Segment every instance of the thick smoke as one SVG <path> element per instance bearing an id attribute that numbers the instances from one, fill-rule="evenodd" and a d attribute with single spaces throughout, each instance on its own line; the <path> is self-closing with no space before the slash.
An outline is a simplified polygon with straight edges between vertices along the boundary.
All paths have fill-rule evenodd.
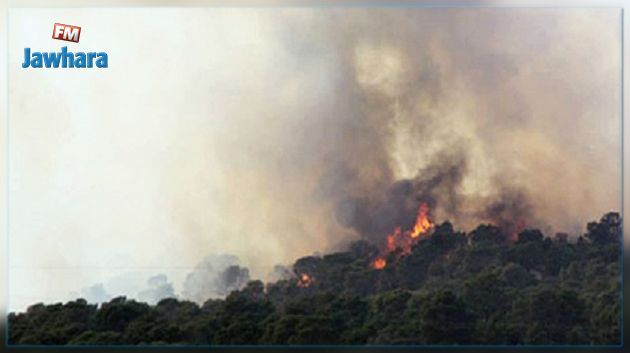
<path id="1" fill-rule="evenodd" d="M 227 113 L 234 125 L 221 130 L 223 135 L 207 141 L 207 150 L 221 150 L 222 178 L 206 201 L 224 205 L 211 222 L 199 196 L 192 200 L 178 194 L 177 208 L 186 234 L 199 234 L 219 223 L 226 232 L 249 240 L 228 250 L 244 258 L 253 269 L 281 262 L 289 263 L 297 256 L 333 249 L 361 236 L 378 242 L 396 226 L 412 225 L 420 201 L 429 204 L 431 217 L 438 222 L 450 219 L 458 228 L 471 229 L 481 222 L 497 223 L 511 233 L 525 226 L 577 233 L 583 223 L 619 206 L 619 96 L 617 76 L 619 72 L 616 11 L 595 13 L 593 18 L 575 10 L 372 9 L 288 9 L 256 17 L 266 25 L 262 30 L 271 40 L 274 53 L 268 67 L 263 56 L 249 72 L 261 72 L 272 77 L 273 89 L 261 90 L 259 84 L 236 79 L 239 105 Z M 600 30 L 598 36 L 581 27 Z"/>
<path id="2" fill-rule="evenodd" d="M 69 300 L 73 300 L 79 297 L 85 299 L 89 303 L 99 304 L 100 303 L 105 302 L 112 298 L 111 294 L 109 294 L 102 283 L 98 283 L 84 288 L 80 290 L 80 295 L 77 295 L 77 293 L 71 293 Z"/>
<path id="3" fill-rule="evenodd" d="M 176 294 L 174 287 L 165 274 L 159 274 L 149 277 L 146 281 L 146 287 L 138 292 L 135 296 L 128 294 L 129 289 L 121 288 L 113 291 L 114 295 L 110 294 L 112 288 L 106 288 L 104 284 L 100 283 L 83 288 L 80 293 L 74 292 L 70 293 L 68 300 L 73 300 L 77 298 L 84 298 L 90 303 L 100 304 L 108 301 L 116 296 L 128 296 L 153 305 L 166 298 L 176 298 L 180 297 L 202 303 L 211 298 L 224 297 L 232 291 L 242 288 L 250 279 L 249 270 L 240 266 L 238 257 L 226 254 L 210 254 L 195 266 L 194 270 L 187 275 L 182 285 L 183 289 L 180 295 Z M 278 264 L 268 276 L 272 280 L 287 278 L 288 269 Z M 116 287 L 112 282 L 112 287 Z"/>
<path id="4" fill-rule="evenodd" d="M 16 79 L 11 102 L 12 130 L 12 200 L 12 258 L 47 269 L 45 281 L 36 271 L 12 276 L 12 291 L 52 298 L 65 295 L 68 288 L 102 280 L 86 269 L 73 276 L 47 270 L 62 265 L 108 267 L 115 261 L 122 268 L 163 266 L 168 277 L 180 285 L 184 273 L 175 268 L 189 268 L 211 251 L 233 253 L 243 262 L 199 269 L 187 279 L 186 295 L 201 300 L 208 293 L 219 295 L 229 290 L 217 273 L 229 266 L 246 266 L 255 278 L 263 278 L 276 263 L 291 264 L 296 257 L 333 250 L 361 237 L 378 242 L 395 227 L 412 224 L 419 202 L 427 202 L 434 222 L 450 220 L 458 228 L 468 230 L 485 221 L 517 229 L 521 224 L 579 235 L 584 223 L 620 206 L 619 9 L 465 8 L 320 8 L 148 9 L 150 16 L 113 8 L 94 16 L 79 8 L 72 15 L 106 29 L 114 19 L 120 28 L 135 27 L 135 36 L 104 35 L 101 44 L 122 60 L 85 91 L 84 74 L 64 80 L 64 95 L 52 97 L 59 80 L 26 74 L 15 55 L 9 68 Z M 12 53 L 18 53 L 56 16 L 48 11 L 12 11 Z M 126 295 L 138 294 L 147 278 L 142 276 Z M 143 60 L 166 47 L 171 48 L 160 60 Z M 160 37 L 139 46 L 134 37 Z M 69 251 L 65 244 L 74 244 L 83 251 Z M 108 284 L 110 293 L 122 292 Z"/>
<path id="5" fill-rule="evenodd" d="M 270 273 L 268 273 L 265 279 L 266 282 L 275 282 L 292 278 L 294 275 L 290 268 L 286 266 L 282 265 L 275 265 Z"/>
<path id="6" fill-rule="evenodd" d="M 239 260 L 235 255 L 219 254 L 212 254 L 205 257 L 186 278 L 183 284 L 183 289 L 182 296 L 187 299 L 200 303 L 202 303 L 211 298 L 224 297 L 232 291 L 241 288 L 250 280 L 249 269 L 239 266 Z"/>
<path id="7" fill-rule="evenodd" d="M 342 70 L 346 74 L 338 92 L 344 103 L 332 123 L 342 138 L 327 145 L 335 150 L 322 165 L 320 183 L 335 206 L 337 221 L 369 239 L 381 239 L 396 226 L 411 227 L 420 202 L 427 202 L 437 220 L 451 219 L 464 228 L 483 222 L 499 224 L 509 235 L 526 226 L 574 230 L 573 226 L 619 206 L 619 148 L 618 113 L 603 118 L 613 140 L 588 147 L 589 156 L 573 155 L 583 142 L 562 136 L 568 124 L 575 134 L 574 120 L 584 121 L 582 133 L 589 135 L 596 121 L 585 121 L 584 113 L 569 105 L 549 116 L 546 110 L 552 102 L 544 96 L 524 98 L 528 90 L 546 87 L 546 77 L 529 73 L 528 50 L 555 56 L 555 48 L 545 40 L 566 40 L 564 31 L 573 32 L 575 28 L 561 26 L 553 21 L 563 18 L 550 13 L 522 12 L 499 16 L 483 11 L 454 11 L 450 10 L 405 14 L 395 11 L 369 12 L 359 12 L 337 26 L 328 24 L 325 28 L 334 28 Z M 554 93 L 557 99 L 569 102 L 576 95 L 588 94 L 599 79 L 564 72 L 553 60 L 542 67 L 582 85 L 578 90 L 568 84 Z M 495 29 L 508 26 L 512 19 L 523 25 L 529 20 L 539 23 L 541 33 L 550 36 L 513 43 L 511 51 L 499 46 L 517 40 L 512 28 L 500 36 Z M 597 173 L 613 181 L 604 191 L 576 176 Z M 615 108 L 618 101 L 618 91 L 612 90 L 607 100 Z M 592 169 L 594 165 L 606 165 L 606 171 Z M 570 66 L 585 64 L 568 58 Z M 603 65 L 619 65 L 604 61 Z M 544 122 L 552 118 L 559 122 Z"/>
<path id="8" fill-rule="evenodd" d="M 151 277 L 147 280 L 147 284 L 148 288 L 143 290 L 139 292 L 137 297 L 141 300 L 151 304 L 155 304 L 162 299 L 167 298 L 175 298 L 175 292 L 172 283 L 169 282 L 167 276 L 163 274 L 159 274 Z"/>

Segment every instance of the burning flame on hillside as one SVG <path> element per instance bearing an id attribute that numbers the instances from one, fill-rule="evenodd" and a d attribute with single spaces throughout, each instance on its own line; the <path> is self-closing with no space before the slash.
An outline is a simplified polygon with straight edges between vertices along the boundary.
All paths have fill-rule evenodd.
<path id="1" fill-rule="evenodd" d="M 385 268 L 387 263 L 385 256 L 399 248 L 402 250 L 402 254 L 404 255 L 408 254 L 411 250 L 412 245 L 416 243 L 422 236 L 427 234 L 434 227 L 434 223 L 429 218 L 429 208 L 427 204 L 423 202 L 419 206 L 415 224 L 412 228 L 413 229 L 402 232 L 401 227 L 396 227 L 391 234 L 387 235 L 385 248 L 377 258 L 372 263 L 372 268 L 379 270 Z"/>
<path id="2" fill-rule="evenodd" d="M 427 233 L 434 225 L 428 218 L 428 213 L 429 209 L 427 203 L 421 203 L 416 220 L 416 222 L 410 234 L 411 238 L 416 238 Z"/>
<path id="3" fill-rule="evenodd" d="M 311 284 L 313 280 L 311 276 L 305 273 L 302 273 L 299 277 L 297 282 L 297 286 L 303 288 L 309 287 Z"/>
<path id="4" fill-rule="evenodd" d="M 381 257 L 379 257 L 373 261 L 372 266 L 373 268 L 378 270 L 383 269 L 386 265 L 387 263 L 385 259 Z"/>

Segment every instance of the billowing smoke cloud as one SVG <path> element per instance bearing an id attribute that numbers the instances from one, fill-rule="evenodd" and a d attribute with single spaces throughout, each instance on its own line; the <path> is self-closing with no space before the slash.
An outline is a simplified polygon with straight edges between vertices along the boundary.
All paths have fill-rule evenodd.
<path id="1" fill-rule="evenodd" d="M 270 273 L 266 275 L 265 281 L 268 282 L 275 282 L 281 280 L 285 280 L 293 277 L 294 276 L 290 268 L 286 266 L 282 265 L 275 265 Z"/>
<path id="2" fill-rule="evenodd" d="M 99 304 L 107 301 L 113 297 L 107 292 L 107 291 L 102 283 L 98 283 L 81 289 L 80 293 L 71 293 L 69 300 L 74 300 L 77 298 L 81 298 L 85 299 L 88 303 Z"/>
<path id="3" fill-rule="evenodd" d="M 240 266 L 238 257 L 226 254 L 209 254 L 184 279 L 181 297 L 201 303 L 211 298 L 224 297 L 232 291 L 242 288 L 250 279 L 249 270 Z M 74 292 L 69 293 L 68 301 L 78 298 L 84 298 L 90 303 L 99 304 L 110 300 L 115 296 L 125 296 L 137 299 L 153 305 L 166 298 L 178 298 L 173 285 L 165 274 L 158 274 L 147 278 L 146 283 L 146 288 L 141 290 L 135 295 L 129 295 L 129 289 L 119 288 L 114 291 L 115 295 L 111 294 L 102 282 L 82 289 L 80 293 Z M 286 267 L 277 265 L 269 276 L 271 280 L 277 280 L 291 275 Z M 116 288 L 115 281 L 112 285 Z"/>
<path id="4" fill-rule="evenodd" d="M 608 76 L 609 91 L 605 95 L 593 92 L 593 86 L 602 84 L 602 78 L 576 70 L 592 66 L 556 48 L 555 41 L 569 47 L 574 44 L 578 23 L 563 23 L 582 20 L 570 12 L 560 15 L 528 10 L 495 17 L 493 11 L 432 11 L 410 14 L 387 10 L 380 12 L 359 11 L 342 22 L 338 27 L 322 19 L 321 28 L 332 28 L 340 58 L 339 65 L 345 74 L 337 92 L 342 102 L 334 121 L 326 121 L 321 130 L 334 130 L 342 139 L 329 139 L 325 145 L 332 150 L 323 163 L 319 181 L 337 211 L 337 219 L 363 236 L 381 238 L 397 225 L 408 227 L 413 222 L 420 202 L 427 202 L 438 219 L 452 219 L 459 227 L 470 227 L 480 222 L 494 222 L 510 232 L 524 225 L 572 230 L 602 213 L 619 207 L 619 92 L 613 75 Z M 599 120 L 570 103 L 587 94 L 595 94 L 610 105 Z M 618 73 L 619 62 L 600 57 L 597 64 L 606 67 L 606 74 Z M 517 33 L 535 25 L 541 37 L 518 41 Z M 594 135 L 594 127 L 601 123 L 607 127 L 599 131 L 600 141 L 587 147 L 583 138 Z M 591 182 L 595 178 L 612 181 L 603 190 Z M 531 91 L 542 91 L 554 86 L 553 99 L 543 94 L 532 95 Z M 532 53 L 548 57 L 546 62 L 533 62 Z M 546 77 L 538 70 L 553 71 L 553 78 Z M 599 175 L 589 181 L 584 175 Z M 607 50 L 618 54 L 618 46 Z M 569 125 L 573 136 L 566 136 Z M 496 28 L 506 29 L 500 35 Z M 567 55 L 561 61 L 556 55 Z"/>
<path id="5" fill-rule="evenodd" d="M 151 304 L 154 304 L 165 298 L 172 298 L 176 297 L 172 283 L 169 282 L 167 276 L 163 274 L 159 274 L 149 278 L 147 282 L 148 288 L 138 293 L 138 299 L 139 299 Z"/>
<path id="6" fill-rule="evenodd" d="M 234 251 L 256 268 L 282 258 L 288 263 L 296 256 L 333 248 L 359 236 L 379 241 L 396 225 L 409 226 L 414 220 L 420 202 L 428 203 L 435 221 L 451 220 L 458 228 L 469 229 L 484 221 L 499 224 L 509 233 L 523 226 L 578 233 L 586 222 L 620 206 L 619 64 L 618 12 L 599 11 L 587 16 L 579 10 L 534 10 L 450 9 L 368 9 L 292 9 L 258 17 L 267 20 L 263 33 L 273 39 L 273 65 L 267 66 L 264 57 L 249 69 L 273 77 L 273 90 L 260 92 L 258 83 L 238 81 L 240 105 L 226 114 L 235 121 L 205 146 L 212 151 L 225 144 L 221 150 L 223 182 L 216 183 L 212 201 L 222 200 L 221 223 L 230 234 L 248 235 L 250 240 Z M 203 233 L 208 213 L 204 207 L 179 193 L 177 202 L 184 233 Z"/>
<path id="7" fill-rule="evenodd" d="M 224 297 L 232 291 L 242 288 L 250 279 L 249 269 L 239 266 L 240 262 L 237 256 L 226 254 L 209 254 L 199 263 L 195 266 L 194 270 L 187 275 L 183 283 L 181 295 L 177 295 L 173 285 L 165 274 L 159 274 L 149 277 L 146 281 L 146 287 L 133 295 L 129 294 L 129 288 L 124 288 L 114 282 L 110 283 L 115 288 L 114 295 L 110 294 L 112 288 L 106 289 L 105 285 L 101 283 L 83 288 L 80 293 L 74 292 L 70 293 L 68 300 L 73 300 L 77 298 L 85 298 L 88 302 L 100 304 L 107 301 L 116 296 L 125 296 L 137 299 L 153 305 L 166 298 L 176 298 L 180 297 L 202 303 L 209 299 Z M 277 265 L 269 276 L 269 280 L 277 280 L 291 276 L 290 271 L 285 266 Z"/>
<path id="8" fill-rule="evenodd" d="M 243 267 L 239 266 L 239 260 L 235 255 L 219 254 L 212 254 L 205 257 L 186 278 L 183 284 L 183 289 L 182 296 L 187 299 L 202 303 L 211 298 L 224 297 L 232 291 L 242 288 L 250 278 L 248 269 Z"/>
<path id="9" fill-rule="evenodd" d="M 10 66 L 14 92 L 11 99 L 12 139 L 15 162 L 12 166 L 12 259 L 23 259 L 48 270 L 45 276 L 64 283 L 49 284 L 35 271 L 14 276 L 13 291 L 51 298 L 49 287 L 66 288 L 110 273 L 58 274 L 49 269 L 61 266 L 106 268 L 115 262 L 122 268 L 158 267 L 179 285 L 186 274 L 176 268 L 189 268 L 210 251 L 233 253 L 243 262 L 205 269 L 203 265 L 189 276 L 183 294 L 198 301 L 237 288 L 246 266 L 254 278 L 263 278 L 276 263 L 290 264 L 299 256 L 336 249 L 360 237 L 379 242 L 396 224 L 405 227 L 412 223 L 420 201 L 428 203 L 433 221 L 451 220 L 457 228 L 468 230 L 482 222 L 495 222 L 512 229 L 521 223 L 579 235 L 586 222 L 620 206 L 620 20 L 618 9 L 469 8 L 324 8 L 147 9 L 146 17 L 125 9 L 64 11 L 104 34 L 98 43 L 120 61 L 85 90 L 84 75 L 64 78 L 64 96 L 51 98 L 50 92 L 58 91 L 59 79 L 30 74 L 21 68 L 19 55 L 12 56 Z M 39 8 L 36 13 L 25 9 L 11 12 L 12 54 L 38 42 L 43 49 L 52 45 L 44 33 L 57 14 Z M 227 266 L 240 266 L 234 285 L 216 284 Z M 114 20 L 120 28 L 135 28 L 134 38 L 108 30 Z M 81 244 L 82 252 L 69 252 L 66 244 Z M 144 60 L 169 47 L 160 60 Z M 138 37 L 161 39 L 137 44 Z M 125 292 L 134 296 L 142 287 Z"/>

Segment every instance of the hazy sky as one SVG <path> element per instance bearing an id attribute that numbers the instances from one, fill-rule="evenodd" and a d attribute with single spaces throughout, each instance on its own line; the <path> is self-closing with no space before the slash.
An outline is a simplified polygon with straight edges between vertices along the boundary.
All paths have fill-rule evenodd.
<path id="1" fill-rule="evenodd" d="M 290 264 L 296 257 L 331 249 L 359 235 L 337 224 L 333 210 L 339 193 L 362 196 L 391 181 L 412 177 L 448 152 L 464 150 L 468 166 L 459 192 L 473 199 L 493 198 L 497 183 L 523 189 L 529 196 L 541 227 L 578 233 L 586 222 L 620 206 L 619 11 L 614 9 L 549 10 L 541 9 L 172 9 L 12 9 L 10 13 L 10 309 L 20 310 L 37 301 L 69 300 L 71 293 L 101 282 L 110 294 L 136 295 L 153 275 L 164 273 L 180 294 L 184 277 L 209 253 L 236 254 L 255 277 L 264 277 L 275 263 Z M 71 51 L 107 51 L 110 68 L 85 70 L 21 69 L 24 47 L 37 51 L 57 51 L 64 45 Z M 60 42 L 50 38 L 54 21 L 82 26 L 80 44 Z M 436 216 L 466 228 L 482 220 L 471 216 L 477 203 L 469 202 L 456 215 L 438 207 Z M 357 181 L 340 189 L 338 179 Z"/>

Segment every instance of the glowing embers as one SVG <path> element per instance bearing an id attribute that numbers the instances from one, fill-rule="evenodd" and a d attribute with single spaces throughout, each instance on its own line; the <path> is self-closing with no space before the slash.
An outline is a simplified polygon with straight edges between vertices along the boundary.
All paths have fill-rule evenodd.
<path id="1" fill-rule="evenodd" d="M 313 280 L 313 278 L 309 275 L 306 273 L 302 273 L 299 277 L 297 282 L 297 286 L 302 288 L 306 288 L 310 286 L 312 284 Z"/>
<path id="2" fill-rule="evenodd" d="M 379 270 L 385 268 L 387 264 L 387 261 L 383 258 L 381 258 L 379 257 L 372 262 L 372 268 Z"/>

